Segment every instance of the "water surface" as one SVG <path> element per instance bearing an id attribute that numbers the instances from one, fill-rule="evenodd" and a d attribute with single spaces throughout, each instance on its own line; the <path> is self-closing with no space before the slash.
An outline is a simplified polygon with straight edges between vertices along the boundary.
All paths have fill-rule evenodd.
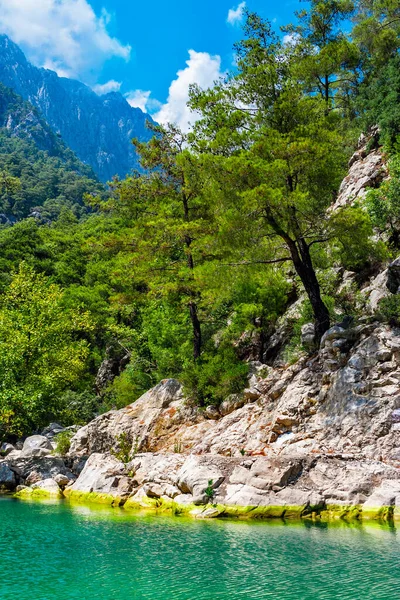
<path id="1" fill-rule="evenodd" d="M 128 515 L 122 510 L 100 510 L 71 506 L 66 503 L 45 504 L 27 503 L 2 498 L 0 502 L 0 557 L 1 563 L 0 600 L 23 598 L 35 600 L 254 600 L 263 599 L 288 600 L 398 600 L 400 596 L 400 538 L 395 529 L 382 526 L 332 527 L 274 522 L 197 521 L 173 517 Z"/>

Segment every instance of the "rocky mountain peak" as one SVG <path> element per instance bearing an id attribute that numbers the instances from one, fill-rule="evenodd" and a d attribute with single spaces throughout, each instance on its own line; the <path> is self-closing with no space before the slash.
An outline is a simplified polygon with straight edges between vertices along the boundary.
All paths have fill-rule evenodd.
<path id="1" fill-rule="evenodd" d="M 81 82 L 58 76 L 55 72 L 42 68 L 38 68 L 31 64 L 17 45 L 5 35 L 0 35 L 0 82 L 11 89 L 34 105 L 56 133 L 60 134 L 66 143 L 84 163 L 90 165 L 102 181 L 110 180 L 114 175 L 124 176 L 133 169 L 138 167 L 137 155 L 130 141 L 134 136 L 146 141 L 152 134 L 146 129 L 146 121 L 152 118 L 137 108 L 131 107 L 121 94 L 114 92 L 100 97 L 90 88 Z"/>

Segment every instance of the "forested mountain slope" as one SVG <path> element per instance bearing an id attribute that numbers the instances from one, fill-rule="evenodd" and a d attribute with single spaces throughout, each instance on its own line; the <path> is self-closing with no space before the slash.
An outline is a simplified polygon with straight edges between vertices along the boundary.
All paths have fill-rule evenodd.
<path id="1" fill-rule="evenodd" d="M 152 134 L 146 129 L 145 122 L 152 117 L 143 113 L 140 109 L 131 107 L 120 93 L 110 93 L 100 97 L 88 87 L 77 81 L 60 77 L 53 71 L 37 68 L 28 62 L 20 48 L 4 35 L 0 35 L 0 82 L 11 88 L 37 108 L 55 132 L 60 134 L 66 143 L 84 163 L 90 165 L 101 180 L 105 182 L 117 174 L 123 177 L 132 169 L 138 166 L 137 156 L 130 142 L 134 136 L 146 141 Z"/>
<path id="2" fill-rule="evenodd" d="M 3 215 L 2 219 L 4 223 L 29 216 L 36 208 L 36 215 L 45 218 L 53 218 L 59 215 L 62 208 L 67 207 L 71 209 L 78 215 L 85 211 L 83 199 L 85 193 L 101 194 L 104 188 L 98 181 L 90 167 L 82 163 L 76 156 L 52 130 L 36 109 L 29 102 L 25 101 L 12 90 L 0 84 L 0 172 L 4 173 L 0 187 L 0 211 Z M 12 178 L 16 179 L 12 185 Z"/>

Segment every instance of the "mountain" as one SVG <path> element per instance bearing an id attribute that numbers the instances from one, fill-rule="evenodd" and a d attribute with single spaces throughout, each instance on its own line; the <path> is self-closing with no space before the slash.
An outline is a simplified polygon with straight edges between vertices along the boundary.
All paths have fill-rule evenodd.
<path id="1" fill-rule="evenodd" d="M 33 66 L 26 58 L 22 50 L 5 35 L 0 35 L 0 82 L 12 89 L 38 109 L 56 134 L 60 134 L 66 143 L 84 163 L 89 164 L 102 181 L 110 180 L 114 175 L 124 176 L 131 170 L 138 167 L 138 159 L 131 142 L 132 137 L 136 137 L 144 141 L 150 138 L 151 134 L 146 128 L 146 120 L 151 120 L 150 116 L 144 113 L 140 109 L 131 107 L 122 95 L 114 92 L 100 97 L 88 87 L 81 82 L 58 76 L 55 72 Z"/>
<path id="2" fill-rule="evenodd" d="M 0 83 L 0 174 L 5 173 L 9 176 L 18 178 L 19 186 L 15 189 L 4 183 L 4 176 L 0 183 L 0 223 L 5 224 L 33 214 L 47 219 L 56 217 L 64 207 L 69 208 L 78 216 L 87 210 L 83 200 L 85 193 L 100 194 L 104 192 L 103 186 L 97 179 L 91 167 L 82 163 L 41 116 L 36 108 L 13 91 Z"/>

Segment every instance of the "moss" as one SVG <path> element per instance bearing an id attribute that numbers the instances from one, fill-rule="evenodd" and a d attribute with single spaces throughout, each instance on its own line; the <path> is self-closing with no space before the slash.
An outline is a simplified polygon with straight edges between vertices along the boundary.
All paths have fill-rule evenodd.
<path id="1" fill-rule="evenodd" d="M 72 490 L 65 490 L 64 494 L 67 499 L 72 502 L 83 504 L 100 504 L 109 506 L 114 507 L 118 507 L 124 505 L 124 499 L 117 496 L 113 496 L 109 494 L 92 492 L 84 492 Z"/>
<path id="2" fill-rule="evenodd" d="M 360 505 L 356 506 L 348 505 L 329 505 L 323 508 L 310 506 L 306 508 L 302 505 L 282 506 L 233 506 L 221 504 L 210 504 L 202 506 L 191 504 L 185 505 L 176 503 L 173 499 L 144 497 L 138 498 L 131 497 L 127 500 L 107 494 L 82 492 L 70 490 L 65 490 L 65 495 L 71 503 L 88 504 L 94 504 L 112 507 L 121 507 L 128 512 L 133 511 L 139 512 L 148 511 L 157 514 L 166 514 L 201 518 L 203 513 L 211 508 L 216 509 L 210 513 L 210 518 L 231 518 L 243 520 L 255 519 L 286 520 L 321 523 L 346 524 L 352 525 L 366 521 L 375 521 L 390 522 L 394 520 L 400 520 L 400 511 L 394 511 L 392 507 L 371 508 L 365 509 Z M 32 498 L 32 490 L 24 490 L 15 496 Z M 43 490 L 35 490 L 37 497 L 49 498 Z"/>
<path id="3" fill-rule="evenodd" d="M 63 498 L 62 492 L 52 492 L 42 489 L 38 488 L 34 489 L 30 487 L 27 487 L 14 494 L 14 497 L 20 499 L 46 500 L 51 499 L 59 499 Z"/>

